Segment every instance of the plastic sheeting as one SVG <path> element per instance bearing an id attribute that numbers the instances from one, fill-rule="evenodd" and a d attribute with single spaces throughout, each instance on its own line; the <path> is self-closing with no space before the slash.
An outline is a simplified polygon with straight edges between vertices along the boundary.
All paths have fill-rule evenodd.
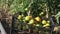
<path id="1" fill-rule="evenodd" d="M 0 26 L 1 34 L 6 34 L 5 28 L 4 30 L 2 23 L 1 25 L 1 23 L 0 21 Z"/>

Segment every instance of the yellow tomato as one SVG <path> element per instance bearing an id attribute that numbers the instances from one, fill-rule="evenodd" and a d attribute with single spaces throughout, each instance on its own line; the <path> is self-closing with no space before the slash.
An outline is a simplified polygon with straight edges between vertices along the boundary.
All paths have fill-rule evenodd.
<path id="1" fill-rule="evenodd" d="M 28 17 L 27 15 L 25 18 L 25 21 L 29 21 L 30 19 L 29 15 Z"/>
<path id="2" fill-rule="evenodd" d="M 41 18 L 40 17 L 36 17 L 35 20 L 39 22 L 41 22 Z"/>
<path id="3" fill-rule="evenodd" d="M 36 26 L 39 26 L 39 24 L 36 24 Z"/>
<path id="4" fill-rule="evenodd" d="M 47 21 L 47 23 L 50 23 L 50 21 Z"/>
<path id="5" fill-rule="evenodd" d="M 45 19 L 44 21 L 43 19 L 42 24 L 46 24 L 47 23 Z"/>
<path id="6" fill-rule="evenodd" d="M 32 16 L 29 16 L 30 19 L 32 19 Z"/>
<path id="7" fill-rule="evenodd" d="M 20 15 L 19 14 L 18 19 L 21 19 L 23 17 Z"/>
<path id="8" fill-rule="evenodd" d="M 43 15 L 45 13 L 43 12 L 42 12 L 38 15 Z"/>
<path id="9" fill-rule="evenodd" d="M 31 19 L 28 24 L 34 24 L 34 21 L 35 20 Z"/>
<path id="10" fill-rule="evenodd" d="M 47 27 L 51 25 L 47 23 L 48 24 L 43 25 L 43 27 Z"/>

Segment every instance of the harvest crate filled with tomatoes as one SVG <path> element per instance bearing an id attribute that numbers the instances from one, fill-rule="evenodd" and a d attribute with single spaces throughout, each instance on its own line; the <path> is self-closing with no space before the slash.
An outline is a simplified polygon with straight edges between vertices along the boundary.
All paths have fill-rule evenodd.
<path id="1" fill-rule="evenodd" d="M 29 16 L 26 12 L 25 13 L 19 12 L 13 15 L 12 19 L 13 21 L 12 21 L 12 29 L 14 33 L 14 29 L 15 31 L 18 31 L 17 33 L 19 32 L 31 33 L 31 34 L 33 33 L 33 34 L 37 34 L 37 33 L 40 34 L 41 33 L 41 34 L 44 33 L 47 34 L 47 33 L 51 33 L 52 30 L 49 30 L 54 28 L 54 22 L 53 22 L 53 19 L 52 20 L 53 16 L 50 16 L 50 17 L 46 16 L 45 12 L 40 12 L 40 13 L 38 13 L 39 14 L 34 16 L 34 14 L 33 15 L 30 14 Z M 27 14 L 25 15 L 25 14 Z M 46 33 L 46 32 L 48 32 Z"/>

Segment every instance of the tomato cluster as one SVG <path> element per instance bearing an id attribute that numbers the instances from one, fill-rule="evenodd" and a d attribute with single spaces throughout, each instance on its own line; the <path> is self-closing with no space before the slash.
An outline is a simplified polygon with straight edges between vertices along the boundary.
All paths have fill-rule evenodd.
<path id="1" fill-rule="evenodd" d="M 50 25 L 50 21 L 48 20 L 43 19 L 39 16 L 38 16 L 34 18 L 30 15 L 31 16 L 25 16 L 25 17 L 21 15 L 18 15 L 17 19 L 20 20 L 21 20 L 27 24 L 40 27 L 40 26 L 43 27 L 49 27 Z"/>

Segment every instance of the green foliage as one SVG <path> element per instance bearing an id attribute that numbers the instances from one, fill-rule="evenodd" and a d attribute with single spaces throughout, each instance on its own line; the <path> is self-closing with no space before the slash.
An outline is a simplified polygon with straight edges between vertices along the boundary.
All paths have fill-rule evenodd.
<path id="1" fill-rule="evenodd" d="M 33 15 L 34 18 L 36 16 L 38 15 L 39 16 L 39 13 L 43 12 L 46 13 L 47 16 L 52 15 L 51 13 L 53 12 L 54 14 L 57 14 L 57 12 L 59 12 L 60 8 L 59 8 L 60 3 L 59 0 L 0 0 L 0 7 L 3 7 L 3 9 L 5 9 L 5 11 L 8 11 L 9 8 L 9 11 L 11 11 L 14 15 L 15 13 L 22 12 L 22 13 L 26 12 L 28 14 L 30 10 L 30 15 Z M 58 18 L 59 16 L 55 17 Z M 27 12 L 28 12 L 28 13 Z M 34 15 L 33 14 L 34 14 Z"/>
<path id="2" fill-rule="evenodd" d="M 30 15 L 32 15 L 34 17 L 39 16 L 39 15 L 42 11 L 44 14 L 45 15 L 50 17 L 52 14 L 51 13 L 55 14 L 56 16 L 58 11 L 59 13 L 60 11 L 60 7 L 59 9 L 60 5 L 59 7 L 60 3 L 60 1 L 58 0 L 0 0 L 0 8 L 1 6 L 4 10 L 5 8 L 5 12 L 6 11 L 10 10 L 9 11 L 13 13 L 11 14 L 17 14 L 15 13 L 21 12 L 25 14 Z M 57 18 L 59 17 L 58 15 Z M 26 12 L 27 13 L 25 13 L 25 12 Z M 57 19 L 57 21 L 58 21 L 58 20 Z"/>
<path id="3" fill-rule="evenodd" d="M 55 16 L 57 20 L 58 25 L 59 23 L 60 12 L 58 12 Z"/>

